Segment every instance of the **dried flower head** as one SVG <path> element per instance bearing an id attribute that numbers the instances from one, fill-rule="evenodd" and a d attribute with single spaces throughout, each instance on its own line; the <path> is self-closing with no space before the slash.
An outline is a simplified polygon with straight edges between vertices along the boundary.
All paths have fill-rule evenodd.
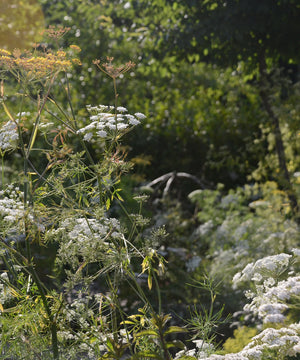
<path id="1" fill-rule="evenodd" d="M 99 69 L 112 78 L 115 79 L 126 72 L 133 68 L 135 65 L 134 63 L 130 61 L 125 64 L 119 66 L 115 66 L 113 63 L 114 58 L 112 57 L 107 57 L 107 62 L 102 64 L 101 64 L 100 60 L 97 59 L 92 62 L 99 68 Z"/>
<path id="2" fill-rule="evenodd" d="M 69 27 L 65 27 L 59 26 L 56 27 L 52 25 L 50 25 L 49 28 L 43 31 L 43 34 L 45 34 L 50 38 L 59 39 L 63 37 L 70 29 Z"/>

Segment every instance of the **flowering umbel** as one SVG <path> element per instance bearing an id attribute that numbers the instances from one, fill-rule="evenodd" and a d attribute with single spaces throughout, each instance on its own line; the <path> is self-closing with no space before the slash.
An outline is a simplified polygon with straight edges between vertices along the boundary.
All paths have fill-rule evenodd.
<path id="1" fill-rule="evenodd" d="M 136 113 L 133 115 L 127 114 L 127 109 L 123 107 L 118 107 L 101 105 L 95 106 L 88 105 L 87 109 L 91 115 L 90 118 L 90 123 L 86 126 L 78 130 L 77 133 L 84 135 L 84 140 L 89 141 L 95 138 L 105 138 L 110 135 L 119 135 L 126 130 L 128 130 L 137 125 L 140 124 L 140 120 L 147 118 L 144 114 L 140 113 Z"/>
<path id="2" fill-rule="evenodd" d="M 94 64 L 103 72 L 112 78 L 115 79 L 126 72 L 133 68 L 135 65 L 134 63 L 130 61 L 122 65 L 118 66 L 114 65 L 113 62 L 114 58 L 112 57 L 107 57 L 107 62 L 102 64 L 101 63 L 98 59 L 93 61 Z"/>
<path id="3" fill-rule="evenodd" d="M 17 128 L 17 124 L 10 120 L 8 122 L 3 125 L 0 129 L 0 154 L 2 154 L 11 149 L 14 148 L 15 143 L 19 136 L 18 133 Z"/>
<path id="4" fill-rule="evenodd" d="M 70 69 L 73 64 L 80 65 L 82 64 L 75 54 L 80 52 L 81 49 L 76 45 L 72 45 L 65 51 L 61 50 L 53 51 L 47 48 L 47 46 L 35 43 L 33 52 L 27 51 L 22 52 L 20 49 L 16 49 L 12 52 L 4 49 L 0 49 L 0 65 L 4 70 L 9 71 L 15 75 L 18 79 L 24 77 L 29 80 L 33 80 L 51 77 L 61 71 L 66 71 Z M 57 40 L 65 34 L 69 30 L 64 28 L 56 30 L 54 28 L 50 28 L 46 31 L 49 37 L 53 37 Z"/>
<path id="5" fill-rule="evenodd" d="M 26 75 L 27 77 L 32 79 L 48 77 L 55 73 L 68 70 L 72 65 L 75 59 L 69 60 L 65 51 L 59 50 L 56 52 L 36 52 L 34 53 L 26 52 L 22 54 L 21 51 L 16 49 L 12 54 L 4 49 L 0 49 L 0 66 L 4 67 L 4 69 L 13 72 L 15 75 L 20 74 Z"/>

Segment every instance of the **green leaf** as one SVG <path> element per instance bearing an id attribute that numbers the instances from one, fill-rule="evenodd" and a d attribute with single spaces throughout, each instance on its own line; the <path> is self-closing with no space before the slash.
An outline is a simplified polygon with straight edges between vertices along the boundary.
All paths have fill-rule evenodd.
<path id="1" fill-rule="evenodd" d="M 159 360 L 163 360 L 165 359 L 158 354 L 153 352 L 143 351 L 144 352 L 140 352 L 132 356 L 132 359 L 138 359 L 151 358 Z"/>
<path id="2" fill-rule="evenodd" d="M 106 209 L 109 210 L 111 203 L 111 201 L 109 197 L 106 201 Z"/>
<path id="3" fill-rule="evenodd" d="M 2 103 L 3 107 L 6 113 L 12 122 L 13 121 L 15 124 L 16 122 L 14 118 L 7 107 L 3 101 Z"/>
<path id="4" fill-rule="evenodd" d="M 124 201 L 124 200 L 117 191 L 116 196 L 120 201 Z"/>
<path id="5" fill-rule="evenodd" d="M 148 279 L 148 287 L 150 291 L 152 288 L 152 276 L 149 272 Z"/>
<path id="6" fill-rule="evenodd" d="M 181 349 L 185 349 L 185 346 L 183 342 L 179 340 L 177 341 L 176 339 L 175 341 L 169 342 L 166 343 L 166 346 L 169 350 L 169 348 L 176 347 Z"/>
<path id="7" fill-rule="evenodd" d="M 136 334 L 135 337 L 148 336 L 153 336 L 158 337 L 158 335 L 156 331 L 154 330 L 150 330 L 150 329 L 148 330 L 144 330 Z"/>
<path id="8" fill-rule="evenodd" d="M 136 323 L 133 321 L 125 320 L 120 323 L 122 326 L 124 324 L 133 325 Z"/>
<path id="9" fill-rule="evenodd" d="M 187 332 L 188 330 L 184 328 L 177 326 L 170 326 L 164 333 L 165 335 L 173 333 L 180 333 Z"/>
<path id="10" fill-rule="evenodd" d="M 89 344 L 93 344 L 96 340 L 97 342 L 97 338 L 96 337 L 92 337 L 94 338 L 91 338 L 89 342 L 91 343 Z"/>
<path id="11" fill-rule="evenodd" d="M 30 151 L 31 151 L 35 141 L 37 134 L 38 129 L 39 117 L 36 120 L 36 122 L 34 126 L 33 132 L 30 140 L 30 144 L 29 144 L 27 152 L 27 156 L 29 156 Z"/>
<path id="12" fill-rule="evenodd" d="M 106 344 L 109 350 L 113 352 L 114 351 L 114 347 L 111 340 L 109 339 L 108 338 Z"/>

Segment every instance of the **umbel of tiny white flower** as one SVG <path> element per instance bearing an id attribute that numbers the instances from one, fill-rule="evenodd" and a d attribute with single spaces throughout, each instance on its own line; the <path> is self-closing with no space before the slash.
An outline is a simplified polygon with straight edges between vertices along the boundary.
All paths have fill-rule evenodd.
<path id="1" fill-rule="evenodd" d="M 241 273 L 236 274 L 233 280 L 234 287 L 235 286 L 242 281 L 249 280 L 253 282 L 255 286 L 254 292 L 247 292 L 246 297 L 251 299 L 251 303 L 244 306 L 244 311 L 250 311 L 257 315 L 262 319 L 264 323 L 283 323 L 286 318 L 286 314 L 290 307 L 289 303 L 299 298 L 300 292 L 300 278 L 299 274 L 295 274 L 295 276 L 290 276 L 286 279 L 278 281 L 279 275 L 287 271 L 289 266 L 296 260 L 298 249 L 293 249 L 294 259 L 292 255 L 283 253 L 276 255 L 270 256 L 260 259 L 254 263 L 249 264 L 243 269 Z"/>
<path id="2" fill-rule="evenodd" d="M 16 124 L 13 121 L 9 120 L 8 122 L 4 124 L 0 130 L 0 146 L 1 152 L 4 152 L 13 148 L 14 148 L 14 142 L 19 139 L 17 138 L 19 137 Z"/>
<path id="3" fill-rule="evenodd" d="M 124 107 L 117 107 L 101 105 L 95 106 L 87 105 L 87 109 L 91 115 L 90 116 L 90 123 L 86 126 L 78 130 L 77 133 L 84 135 L 84 140 L 89 141 L 93 140 L 95 137 L 101 138 L 105 138 L 111 135 L 116 135 L 116 133 L 120 133 L 125 130 L 133 127 L 140 124 L 141 120 L 145 119 L 146 117 L 143 113 L 138 112 L 133 115 L 127 113 L 127 109 Z"/>
<path id="4" fill-rule="evenodd" d="M 276 255 L 268 256 L 258 260 L 254 263 L 249 264 L 240 272 L 235 275 L 233 279 L 233 283 L 235 286 L 239 283 L 245 281 L 251 281 L 259 282 L 263 280 L 263 278 L 268 278 L 270 274 L 281 274 L 282 270 L 288 268 L 289 262 L 293 255 L 282 253 Z"/>

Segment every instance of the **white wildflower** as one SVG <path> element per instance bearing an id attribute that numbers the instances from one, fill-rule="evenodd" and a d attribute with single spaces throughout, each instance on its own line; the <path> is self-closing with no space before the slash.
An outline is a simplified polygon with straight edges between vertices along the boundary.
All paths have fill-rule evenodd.
<path id="1" fill-rule="evenodd" d="M 83 257 L 88 262 L 98 261 L 99 256 L 102 256 L 105 252 L 104 250 L 109 246 L 109 242 L 112 237 L 116 239 L 123 239 L 124 235 L 121 231 L 119 222 L 115 219 L 104 218 L 100 220 L 83 218 L 68 218 L 62 221 L 58 229 L 49 230 L 46 234 L 46 238 L 56 238 L 60 244 L 60 248 L 58 252 L 58 257 L 63 263 L 70 264 L 75 267 L 78 266 L 78 257 Z"/>
<path id="2" fill-rule="evenodd" d="M 142 113 L 138 112 L 134 114 L 136 118 L 140 120 L 143 120 L 147 117 Z"/>
<path id="3" fill-rule="evenodd" d="M 140 124 L 140 121 L 135 118 L 129 118 L 129 124 L 135 126 Z"/>
<path id="4" fill-rule="evenodd" d="M 106 126 L 111 130 L 116 130 L 117 128 L 117 126 L 110 122 L 108 122 Z"/>
<path id="5" fill-rule="evenodd" d="M 233 194 L 229 194 L 225 196 L 221 199 L 221 202 L 220 206 L 225 209 L 226 208 L 230 206 L 232 204 L 237 204 L 238 202 L 238 196 Z"/>
<path id="6" fill-rule="evenodd" d="M 257 347 L 250 349 L 246 350 L 245 353 L 249 358 L 255 360 L 253 359 L 257 359 L 258 360 L 262 358 L 263 354 L 262 350 L 261 352 L 261 347 L 257 346 Z"/>
<path id="7" fill-rule="evenodd" d="M 30 112 L 18 112 L 16 116 L 20 118 L 21 117 L 30 116 Z"/>
<path id="8" fill-rule="evenodd" d="M 289 308 L 286 304 L 278 303 L 267 303 L 260 305 L 258 309 L 258 314 L 262 317 L 264 318 L 264 323 L 272 322 L 273 323 L 279 322 L 279 323 L 284 321 L 285 317 L 281 313 L 288 309 Z"/>
<path id="9" fill-rule="evenodd" d="M 213 229 L 214 225 L 213 221 L 211 220 L 208 221 L 203 224 L 202 224 L 197 228 L 196 233 L 196 234 L 199 233 L 199 235 L 204 236 L 207 234 Z"/>
<path id="10" fill-rule="evenodd" d="M 275 271 L 279 269 L 281 270 L 284 267 L 288 266 L 291 255 L 283 253 L 280 254 L 266 257 L 261 259 L 256 262 L 254 266 L 257 270 L 264 271 L 264 270 Z"/>
<path id="11" fill-rule="evenodd" d="M 40 123 L 39 125 L 39 129 L 44 131 L 53 126 L 55 124 L 52 122 L 49 122 L 45 123 Z"/>
<path id="12" fill-rule="evenodd" d="M 90 124 L 78 130 L 77 133 L 84 134 L 84 140 L 88 141 L 92 141 L 93 139 L 94 132 L 90 132 L 94 129 L 101 130 L 95 133 L 96 137 L 104 138 L 110 135 L 114 136 L 118 133 L 130 127 L 140 124 L 140 119 L 144 119 L 145 115 L 137 112 L 134 116 L 129 114 L 124 115 L 123 113 L 127 112 L 126 108 L 121 106 L 116 108 L 108 106 L 101 105 L 92 107 L 92 106 L 88 104 L 87 109 L 91 114 L 90 118 L 91 122 Z M 112 112 L 116 111 L 116 113 Z"/>
<path id="13" fill-rule="evenodd" d="M 127 112 L 128 111 L 125 107 L 119 106 L 118 108 L 117 106 L 117 111 L 121 113 Z"/>
<path id="14" fill-rule="evenodd" d="M 300 249 L 298 248 L 294 248 L 290 251 L 295 255 L 293 256 L 300 256 Z"/>
<path id="15" fill-rule="evenodd" d="M 266 292 L 266 296 L 269 298 L 274 298 L 278 299 L 282 301 L 285 300 L 289 300 L 291 296 L 296 296 L 300 295 L 300 276 L 296 276 L 294 277 L 289 277 L 288 279 L 278 282 L 277 286 L 275 286 L 271 288 Z"/>
<path id="16" fill-rule="evenodd" d="M 264 279 L 270 273 L 275 274 L 280 273 L 283 269 L 288 267 L 290 258 L 293 256 L 291 255 L 283 253 L 280 254 L 266 257 L 258 260 L 254 263 L 247 264 L 247 266 L 243 269 L 241 273 L 233 278 L 234 283 L 236 286 L 238 282 L 254 280 L 254 281 L 258 282 Z M 261 277 L 258 275 L 260 273 Z"/>
<path id="17" fill-rule="evenodd" d="M 286 328 L 277 329 L 269 328 L 266 329 L 252 339 L 250 343 L 243 348 L 240 352 L 223 355 L 210 355 L 212 356 L 201 358 L 207 360 L 259 360 L 264 359 L 264 352 L 267 352 L 272 349 L 279 352 L 282 358 L 286 356 L 294 356 L 300 352 L 300 345 L 299 329 L 294 328 L 294 326 L 299 324 L 294 324 Z"/>
<path id="18" fill-rule="evenodd" d="M 107 137 L 107 132 L 103 130 L 101 130 L 97 132 L 97 135 L 102 138 L 103 138 Z"/>
<path id="19" fill-rule="evenodd" d="M 300 353 L 300 341 L 298 344 L 293 347 L 293 349 L 295 352 L 296 353 Z"/>
<path id="20" fill-rule="evenodd" d="M 17 126 L 13 121 L 9 120 L 8 122 L 4 124 L 0 130 L 0 147 L 2 151 L 8 150 L 14 148 L 14 143 L 19 137 L 17 129 Z"/>
<path id="21" fill-rule="evenodd" d="M 25 212 L 24 209 L 24 205 L 17 190 L 13 189 L 7 189 L 6 191 L 2 191 L 0 192 L 0 196 L 4 196 L 3 197 L 0 201 L 0 215 L 3 217 L 4 221 L 11 223 L 19 222 L 22 217 L 23 217 Z"/>
<path id="22" fill-rule="evenodd" d="M 191 272 L 197 269 L 201 261 L 201 258 L 199 256 L 195 255 L 186 262 L 186 267 L 188 272 Z"/>
<path id="23" fill-rule="evenodd" d="M 255 273 L 251 279 L 253 281 L 258 282 L 262 280 L 262 275 L 259 273 Z"/>
<path id="24" fill-rule="evenodd" d="M 174 360 L 180 359 L 183 356 L 190 357 L 188 356 L 192 357 L 195 356 L 196 350 L 197 349 L 192 349 L 190 350 L 182 350 L 177 353 L 176 354 Z"/>
<path id="25" fill-rule="evenodd" d="M 274 278 L 270 277 L 268 279 L 264 280 L 263 284 L 265 288 L 267 288 L 271 287 L 275 285 L 275 281 Z"/>
<path id="26" fill-rule="evenodd" d="M 84 136 L 84 140 L 86 141 L 90 141 L 93 135 L 91 132 L 90 133 L 86 133 Z"/>
<path id="27" fill-rule="evenodd" d="M 263 322 L 266 323 L 283 323 L 286 318 L 284 315 L 277 313 L 273 313 L 275 314 L 269 314 L 265 316 Z"/>

